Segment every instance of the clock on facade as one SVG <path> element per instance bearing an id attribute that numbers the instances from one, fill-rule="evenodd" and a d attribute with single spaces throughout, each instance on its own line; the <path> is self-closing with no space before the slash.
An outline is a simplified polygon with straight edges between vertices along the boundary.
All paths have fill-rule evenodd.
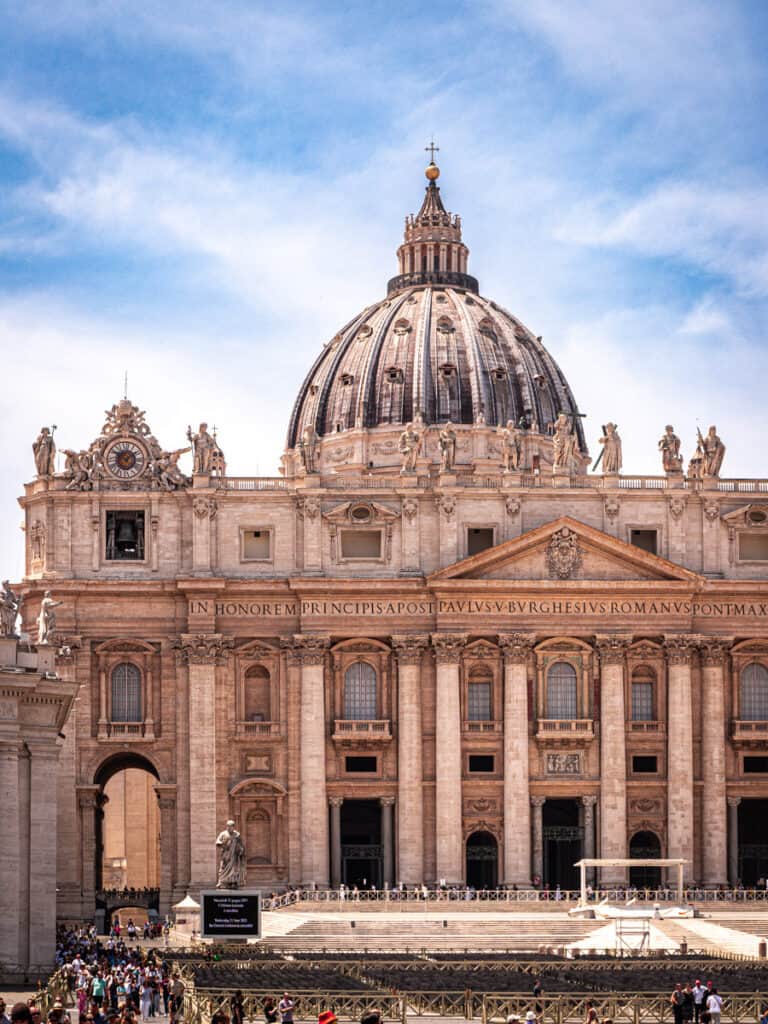
<path id="1" fill-rule="evenodd" d="M 106 467 L 110 474 L 119 479 L 131 479 L 140 475 L 147 463 L 147 455 L 142 446 L 132 440 L 121 439 L 115 442 L 105 450 L 104 460 Z"/>

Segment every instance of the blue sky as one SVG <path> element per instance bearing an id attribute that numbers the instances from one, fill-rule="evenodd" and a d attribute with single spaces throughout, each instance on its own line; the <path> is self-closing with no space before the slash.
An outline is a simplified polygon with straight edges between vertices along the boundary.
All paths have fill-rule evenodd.
<path id="1" fill-rule="evenodd" d="M 471 265 L 484 293 L 516 313 L 539 335 L 562 366 L 585 413 L 593 450 L 601 422 L 614 419 L 624 439 L 625 472 L 657 473 L 656 443 L 665 422 L 673 422 L 689 454 L 697 425 L 716 423 L 727 446 L 724 476 L 768 476 L 764 444 L 768 314 L 767 5 L 760 0 L 622 3 L 605 0 L 477 0 L 471 3 L 263 3 L 217 0 L 154 3 L 113 0 L 0 1 L 0 332 L 4 385 L 0 391 L 5 459 L 0 484 L 0 567 L 13 578 L 22 572 L 17 494 L 34 469 L 29 446 L 42 423 L 56 423 L 61 446 L 87 447 L 129 373 L 129 393 L 167 447 L 182 446 L 187 423 L 216 422 L 233 475 L 276 474 L 294 392 L 316 353 L 344 322 L 384 293 L 406 213 L 419 208 L 426 143 L 433 133 L 439 143 L 443 199 L 463 220 Z"/>

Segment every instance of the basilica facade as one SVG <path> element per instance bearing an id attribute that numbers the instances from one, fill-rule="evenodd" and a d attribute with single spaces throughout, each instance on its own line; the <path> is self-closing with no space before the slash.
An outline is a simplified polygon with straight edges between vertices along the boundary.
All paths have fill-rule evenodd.
<path id="1" fill-rule="evenodd" d="M 66 466 L 57 473 L 50 432 L 35 442 L 37 476 L 25 488 L 26 569 L 24 614 L 32 621 L 46 589 L 58 600 L 59 673 L 80 686 L 58 770 L 58 870 L 59 914 L 91 917 L 105 897 L 105 789 L 117 772 L 138 768 L 150 774 L 159 810 L 159 909 L 216 881 L 215 836 L 230 817 L 244 837 L 250 886 L 467 882 L 480 886 L 573 885 L 578 857 L 684 857 L 687 880 L 711 887 L 768 873 L 768 482 L 722 476 L 725 448 L 712 427 L 686 466 L 673 427 L 658 426 L 659 475 L 626 475 L 617 429 L 608 423 L 599 438 L 600 462 L 591 463 L 580 409 L 560 368 L 535 334 L 481 292 L 470 274 L 460 219 L 445 210 L 432 163 L 422 208 L 408 220 L 387 297 L 366 308 L 324 345 L 295 401 L 279 476 L 228 476 L 223 449 L 204 423 L 169 451 L 151 434 L 150 415 L 123 398 L 88 447 L 65 449 Z M 656 883 L 659 871 L 637 868 L 632 881 Z M 599 881 L 626 882 L 627 872 L 613 867 Z M 179 465 L 188 450 L 195 462 L 189 477 Z"/>

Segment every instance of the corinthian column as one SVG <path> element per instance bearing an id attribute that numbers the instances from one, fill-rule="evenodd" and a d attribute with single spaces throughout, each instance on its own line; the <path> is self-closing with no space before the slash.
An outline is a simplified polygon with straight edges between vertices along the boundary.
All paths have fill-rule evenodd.
<path id="1" fill-rule="evenodd" d="M 437 634 L 432 635 L 433 651 L 437 665 L 436 680 L 436 866 L 438 879 L 444 878 L 449 884 L 463 881 L 464 875 L 462 827 L 462 766 L 459 674 L 461 654 L 466 641 L 466 634 Z"/>
<path id="2" fill-rule="evenodd" d="M 724 671 L 732 639 L 702 637 L 700 648 L 702 672 L 702 780 L 705 803 L 706 829 L 706 840 L 702 845 L 702 882 L 708 886 L 718 886 L 728 882 L 728 867 L 725 743 L 725 693 L 726 685 Z"/>
<path id="3" fill-rule="evenodd" d="M 504 713 L 503 718 L 504 740 L 504 758 L 503 823 L 504 849 L 503 882 L 509 886 L 527 887 L 530 883 L 531 871 L 531 846 L 529 774 L 527 664 L 535 639 L 533 634 L 516 633 L 500 635 L 498 639 L 504 654 Z"/>
<path id="4" fill-rule="evenodd" d="M 209 887 L 215 883 L 217 875 L 215 839 L 220 829 L 217 819 L 216 794 L 216 728 L 215 707 L 216 666 L 226 664 L 234 642 L 233 638 L 215 634 L 184 634 L 173 643 L 179 663 L 187 666 L 189 685 L 189 752 L 190 820 L 190 884 L 193 889 Z"/>
<path id="5" fill-rule="evenodd" d="M 668 667 L 668 724 L 667 807 L 668 857 L 693 861 L 693 840 L 696 833 L 696 824 L 693 814 L 693 757 L 691 663 L 696 647 L 696 636 L 673 635 L 665 637 Z M 691 879 L 692 862 L 684 866 L 684 880 Z M 709 824 L 707 830 L 709 842 Z"/>
<path id="6" fill-rule="evenodd" d="M 392 645 L 397 658 L 398 670 L 397 717 L 398 790 L 397 803 L 397 880 L 410 886 L 424 881 L 423 743 L 422 722 L 421 671 L 423 655 L 430 639 L 425 635 L 392 636 Z"/>
<path id="7" fill-rule="evenodd" d="M 328 806 L 326 790 L 326 737 L 324 667 L 329 640 L 328 636 L 298 635 L 293 637 L 295 657 L 300 661 L 300 813 L 302 885 L 328 886 L 329 881 L 329 839 Z"/>
<path id="8" fill-rule="evenodd" d="M 624 669 L 626 649 L 630 638 L 618 636 L 597 636 L 596 645 L 599 653 L 601 674 L 600 703 L 600 750 L 601 772 L 600 807 L 600 858 L 627 858 L 627 852 L 625 706 Z M 627 869 L 607 867 L 601 870 L 601 883 L 606 886 L 625 884 Z"/>
<path id="9" fill-rule="evenodd" d="M 0 889 L 3 905 L 0 915 L 0 960 L 8 970 L 17 970 L 21 968 L 19 937 L 21 914 L 21 870 L 19 774 L 19 735 L 4 736 L 0 737 L 0 806 L 2 806 L 3 840 L 0 846 Z"/>

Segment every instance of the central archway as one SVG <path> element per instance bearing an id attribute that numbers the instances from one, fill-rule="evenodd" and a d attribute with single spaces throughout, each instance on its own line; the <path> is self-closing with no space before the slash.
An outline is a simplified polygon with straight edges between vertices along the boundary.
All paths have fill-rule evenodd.
<path id="1" fill-rule="evenodd" d="M 498 844 L 496 839 L 489 831 L 475 831 L 466 840 L 466 879 L 467 885 L 479 889 L 496 889 L 498 882 Z"/>
<path id="2" fill-rule="evenodd" d="M 661 858 L 661 845 L 658 836 L 650 831 L 639 831 L 632 836 L 629 846 L 629 859 Z M 661 869 L 648 866 L 630 867 L 629 878 L 630 885 L 640 888 L 654 889 L 661 885 Z"/>

